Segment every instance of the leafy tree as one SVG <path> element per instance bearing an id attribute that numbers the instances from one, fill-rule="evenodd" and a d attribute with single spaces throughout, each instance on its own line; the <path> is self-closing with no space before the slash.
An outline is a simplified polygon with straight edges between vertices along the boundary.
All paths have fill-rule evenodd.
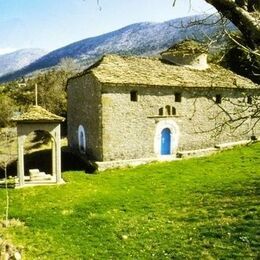
<path id="1" fill-rule="evenodd" d="M 0 127 L 5 127 L 9 125 L 10 124 L 10 120 L 13 115 L 13 114 L 15 110 L 15 104 L 13 100 L 8 96 L 0 93 Z"/>
<path id="2" fill-rule="evenodd" d="M 19 111 L 24 111 L 29 106 L 35 104 L 35 86 L 37 83 L 38 89 L 38 104 L 51 112 L 59 115 L 66 116 L 66 108 L 67 104 L 66 91 L 66 85 L 67 79 L 73 75 L 78 69 L 74 62 L 68 59 L 63 60 L 58 69 L 55 69 L 40 73 L 35 76 L 23 81 L 24 82 L 15 81 L 7 83 L 2 90 L 2 92 L 8 100 L 13 100 L 19 109 Z"/>
<path id="3" fill-rule="evenodd" d="M 33 103 L 34 99 L 33 87 L 25 83 L 21 83 L 17 81 L 13 81 L 8 83 L 5 88 L 5 94 L 7 95 L 14 100 L 16 105 L 22 110 L 22 108 L 27 106 Z"/>
<path id="4" fill-rule="evenodd" d="M 59 115 L 63 115 L 66 114 L 66 93 L 65 88 L 67 79 L 70 74 L 62 70 L 53 70 L 37 75 L 37 77 L 28 80 L 27 84 L 31 89 L 34 93 L 34 87 L 36 83 L 38 86 L 38 104 L 43 107 L 50 111 Z"/>

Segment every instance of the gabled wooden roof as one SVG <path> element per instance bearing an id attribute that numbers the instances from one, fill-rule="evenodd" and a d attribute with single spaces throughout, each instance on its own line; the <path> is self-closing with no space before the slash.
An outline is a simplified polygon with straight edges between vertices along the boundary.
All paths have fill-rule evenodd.
<path id="1" fill-rule="evenodd" d="M 66 119 L 50 112 L 40 106 L 30 106 L 26 112 L 18 116 L 13 118 L 12 120 L 19 123 L 20 122 L 30 123 L 35 122 L 62 122 Z"/>

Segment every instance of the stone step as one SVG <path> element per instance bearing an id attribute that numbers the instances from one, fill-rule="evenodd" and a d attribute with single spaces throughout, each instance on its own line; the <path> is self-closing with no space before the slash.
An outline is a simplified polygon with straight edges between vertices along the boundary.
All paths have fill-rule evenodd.
<path id="1" fill-rule="evenodd" d="M 52 179 L 52 175 L 48 174 L 46 174 L 41 176 L 36 176 L 30 177 L 30 180 L 33 181 L 50 180 Z"/>

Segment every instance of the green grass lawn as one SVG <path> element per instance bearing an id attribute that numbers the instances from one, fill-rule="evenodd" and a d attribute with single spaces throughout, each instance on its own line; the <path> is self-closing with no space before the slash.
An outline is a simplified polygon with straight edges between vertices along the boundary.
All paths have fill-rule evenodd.
<path id="1" fill-rule="evenodd" d="M 250 146 L 223 152 L 210 157 L 155 164 L 133 168 L 109 171 L 99 174 L 88 175 L 82 172 L 66 172 L 63 176 L 68 184 L 60 186 L 38 187 L 15 190 L 10 190 L 11 203 L 10 210 L 10 217 L 20 220 L 25 225 L 17 227 L 0 228 L 0 233 L 17 245 L 22 246 L 25 259 L 209 259 L 254 259 L 259 257 L 260 243 L 260 208 L 259 204 L 260 170 L 260 143 Z M 0 190 L 0 218 L 4 215 L 5 190 Z"/>

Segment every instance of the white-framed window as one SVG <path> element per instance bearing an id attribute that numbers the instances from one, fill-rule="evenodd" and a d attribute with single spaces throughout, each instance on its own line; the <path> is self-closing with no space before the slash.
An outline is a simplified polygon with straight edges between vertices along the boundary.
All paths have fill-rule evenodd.
<path id="1" fill-rule="evenodd" d="M 81 125 L 79 125 L 78 130 L 78 146 L 80 153 L 85 153 L 86 151 L 86 139 L 85 130 L 83 126 Z"/>

